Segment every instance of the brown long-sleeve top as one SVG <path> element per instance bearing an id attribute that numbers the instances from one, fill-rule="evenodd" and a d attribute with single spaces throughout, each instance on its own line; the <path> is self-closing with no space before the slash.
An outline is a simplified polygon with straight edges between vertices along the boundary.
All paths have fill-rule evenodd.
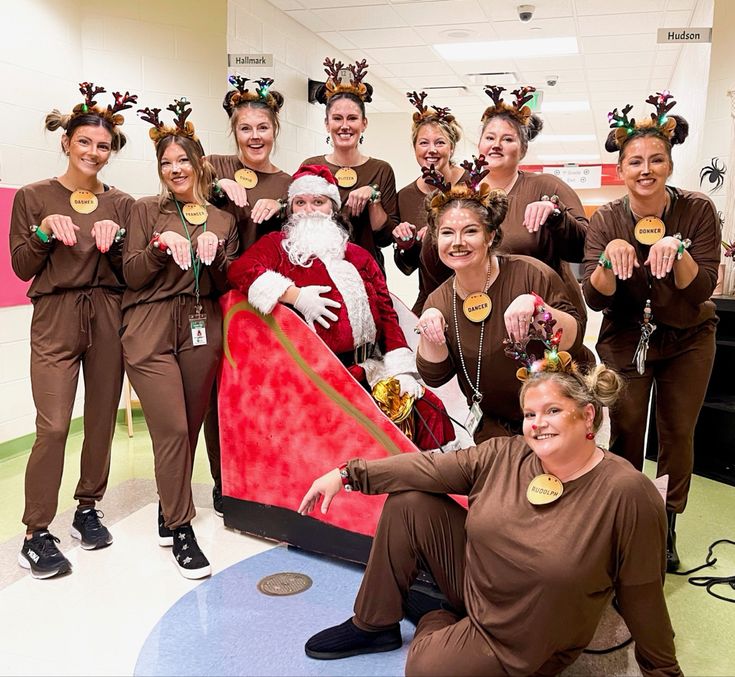
<path id="1" fill-rule="evenodd" d="M 172 256 L 150 245 L 154 232 L 161 233 L 171 230 L 186 238 L 186 233 L 174 201 L 169 199 L 161 209 L 157 195 L 136 200 L 130 215 L 130 228 L 125 244 L 123 258 L 123 267 L 127 288 L 123 297 L 123 310 L 137 304 L 164 300 L 180 295 L 195 296 L 195 279 L 193 269 L 183 270 L 176 264 Z M 200 297 L 213 297 L 227 289 L 227 271 L 230 261 L 236 257 L 238 249 L 238 236 L 234 218 L 231 214 L 207 205 L 208 219 L 206 224 L 197 226 L 186 223 L 192 244 L 196 249 L 196 239 L 205 230 L 215 233 L 225 244 L 219 248 L 212 265 L 201 265 L 199 281 Z"/>
<path id="2" fill-rule="evenodd" d="M 417 315 L 421 315 L 427 296 L 452 275 L 452 270 L 443 264 L 439 258 L 436 243 L 428 232 L 421 242 L 416 243 L 409 249 L 395 248 L 394 259 L 399 269 L 407 275 L 418 269 L 419 273 L 419 293 L 412 310 Z M 427 211 L 425 205 L 427 195 L 418 187 L 418 179 L 403 188 L 398 192 L 398 214 L 399 223 L 404 221 L 412 224 L 419 230 L 427 225 Z M 463 181 L 470 175 L 465 171 L 458 182 Z"/>
<path id="3" fill-rule="evenodd" d="M 96 222 L 108 219 L 127 229 L 129 213 L 134 202 L 131 196 L 113 187 L 97 195 L 98 207 L 91 214 L 79 214 L 70 205 L 71 192 L 56 179 L 52 178 L 24 186 L 15 194 L 10 225 L 10 250 L 13 270 L 19 278 L 26 281 L 34 278 L 27 295 L 32 299 L 47 294 L 52 294 L 61 290 L 91 287 L 105 287 L 122 292 L 124 285 L 122 270 L 122 244 L 113 244 L 109 252 L 103 255 L 97 248 L 91 230 Z M 40 225 L 43 219 L 52 214 L 68 215 L 78 227 L 76 244 L 70 247 L 53 239 L 44 244 L 31 229 L 32 225 Z"/>
<path id="4" fill-rule="evenodd" d="M 623 617 L 635 641 L 637 661 L 645 677 L 676 677 L 682 674 L 676 659 L 672 629 L 663 592 L 666 522 L 664 504 L 650 480 L 623 459 L 606 451 L 603 460 L 588 473 L 564 484 L 564 492 L 556 502 L 536 507 L 525 498 L 529 482 L 544 471 L 540 461 L 521 437 L 493 438 L 478 446 L 448 454 L 432 453 L 403 454 L 379 460 L 352 459 L 347 466 L 355 487 L 367 494 L 393 493 L 407 490 L 467 495 L 469 506 L 466 522 L 466 569 L 463 594 L 467 613 L 509 675 L 554 675 L 570 665 L 590 642 L 604 610 L 615 593 Z"/>
<path id="5" fill-rule="evenodd" d="M 604 316 L 599 341 L 605 341 L 621 334 L 629 335 L 636 343 L 640 335 L 639 328 L 645 301 L 650 298 L 654 321 L 660 329 L 665 326 L 677 329 L 691 328 L 715 317 L 715 306 L 709 299 L 716 284 L 720 254 L 721 232 L 720 222 L 713 202 L 704 194 L 669 187 L 670 206 L 664 217 L 667 237 L 680 232 L 682 238 L 692 240 L 688 251 L 700 268 L 693 281 L 684 289 L 676 289 L 673 272 L 662 279 L 649 278 L 648 267 L 644 266 L 650 247 L 637 242 L 634 236 L 634 221 L 626 196 L 599 208 L 593 215 L 587 237 L 583 283 L 584 295 L 591 309 L 603 311 Z M 629 242 L 635 249 L 639 267 L 633 269 L 632 277 L 625 281 L 617 280 L 615 294 L 604 296 L 591 285 L 590 278 L 598 264 L 599 257 L 610 241 L 618 238 Z"/>
<path id="6" fill-rule="evenodd" d="M 389 245 L 392 241 L 392 231 L 398 224 L 398 213 L 395 177 L 392 167 L 385 161 L 370 157 L 366 162 L 353 168 L 357 175 L 357 181 L 354 186 L 347 188 L 338 187 L 342 204 L 342 213 L 352 226 L 352 232 L 350 241 L 361 246 L 366 249 L 382 263 L 382 257 L 378 256 L 378 248 Z M 387 215 L 387 220 L 378 231 L 373 231 L 370 222 L 368 205 L 359 216 L 349 217 L 345 204 L 351 191 L 367 185 L 377 185 L 381 193 L 381 204 Z M 327 161 L 324 155 L 311 157 L 303 161 L 301 165 L 312 164 L 326 165 L 334 175 L 341 167 Z"/>
<path id="7" fill-rule="evenodd" d="M 510 303 L 520 295 L 534 291 L 542 297 L 548 306 L 568 313 L 578 320 L 577 338 L 570 352 L 574 355 L 580 347 L 583 338 L 582 321 L 561 279 L 550 267 L 531 257 L 511 255 L 498 255 L 500 273 L 487 292 L 492 302 L 492 311 L 484 327 L 479 389 L 483 396 L 480 406 L 484 415 L 473 439 L 478 443 L 492 436 L 506 435 L 521 428 L 522 414 L 518 399 L 521 384 L 515 376 L 520 365 L 504 354 L 503 339 L 507 336 L 503 315 Z M 427 298 L 425 307 L 440 310 L 448 326 L 446 336 L 449 357 L 440 363 L 428 362 L 417 352 L 417 365 L 419 372 L 429 386 L 436 387 L 448 382 L 456 373 L 460 387 L 470 405 L 476 380 L 481 324 L 472 322 L 463 315 L 461 297 L 456 297 L 457 317 L 461 341 L 461 351 L 470 381 L 462 368 L 453 309 L 453 277 L 445 282 Z M 539 357 L 543 357 L 543 345 L 532 342 L 528 348 Z"/>
<path id="8" fill-rule="evenodd" d="M 258 178 L 257 186 L 247 190 L 248 196 L 248 206 L 241 208 L 236 205 L 226 198 L 216 203 L 219 208 L 232 214 L 235 218 L 238 230 L 240 251 L 242 253 L 264 234 L 277 231 L 281 228 L 283 221 L 280 215 L 276 215 L 260 224 L 256 224 L 250 219 L 251 210 L 259 199 L 271 199 L 275 200 L 287 198 L 288 188 L 292 180 L 291 176 L 280 170 L 273 173 L 265 173 L 253 170 Z M 246 167 L 237 155 L 211 155 L 206 158 L 213 164 L 218 179 L 228 179 L 235 180 L 235 172 Z"/>

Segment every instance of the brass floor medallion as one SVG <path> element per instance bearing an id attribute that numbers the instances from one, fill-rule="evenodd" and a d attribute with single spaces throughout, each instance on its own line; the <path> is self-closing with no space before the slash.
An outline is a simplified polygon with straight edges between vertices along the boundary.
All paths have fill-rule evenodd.
<path id="1" fill-rule="evenodd" d="M 271 596 L 287 596 L 300 593 L 310 588 L 312 584 L 311 578 L 301 573 L 287 572 L 282 572 L 267 576 L 260 580 L 257 585 L 258 590 L 262 593 Z"/>

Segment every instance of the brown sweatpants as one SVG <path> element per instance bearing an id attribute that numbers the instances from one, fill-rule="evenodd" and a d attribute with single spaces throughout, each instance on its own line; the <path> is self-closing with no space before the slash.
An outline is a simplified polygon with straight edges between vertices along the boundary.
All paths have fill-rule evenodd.
<path id="1" fill-rule="evenodd" d="M 126 369 L 132 385 L 139 397 L 153 444 L 155 475 L 165 523 L 171 530 L 191 521 L 195 514 L 191 488 L 192 467 L 197 441 L 209 400 L 221 352 L 222 341 L 220 308 L 217 302 L 204 298 L 201 303 L 206 320 L 207 345 L 193 346 L 189 318 L 194 311 L 195 299 L 187 294 L 170 299 L 133 306 L 125 310 L 122 340 Z"/>
<path id="2" fill-rule="evenodd" d="M 77 387 L 80 364 L 83 369 L 85 389 L 84 412 L 84 436 L 80 465 L 80 477 L 74 496 L 80 505 L 93 506 L 102 498 L 107 485 L 110 463 L 110 451 L 122 386 L 123 368 L 119 331 L 121 324 L 121 293 L 101 287 L 65 291 L 35 298 L 31 331 L 31 384 L 36 411 L 36 437 L 27 465 L 25 479 L 25 509 L 23 521 L 29 531 L 48 528 L 56 513 L 63 470 L 64 454 Z"/>
<path id="3" fill-rule="evenodd" d="M 651 337 L 644 375 L 638 374 L 632 361 L 639 334 L 632 334 L 629 341 L 612 339 L 599 342 L 597 348 L 602 361 L 619 372 L 626 380 L 626 389 L 611 412 L 611 429 L 610 450 L 625 458 L 638 469 L 642 469 L 645 451 L 644 443 L 651 388 L 656 387 L 656 423 L 659 442 L 657 476 L 669 474 L 666 510 L 680 514 L 685 510 L 693 466 L 693 439 L 695 426 L 703 403 L 713 364 L 715 351 L 715 320 L 708 320 L 701 325 L 688 329 L 658 328 Z"/>
<path id="4" fill-rule="evenodd" d="M 465 528 L 466 510 L 446 496 L 409 491 L 390 495 L 385 503 L 375 536 L 368 564 L 354 607 L 356 624 L 366 630 L 378 630 L 399 622 L 404 615 L 403 604 L 420 566 L 428 570 L 456 613 L 441 610 L 428 613 L 419 622 L 407 659 L 405 674 L 411 676 L 445 675 L 476 677 L 488 677 L 507 674 L 487 643 L 467 616 L 464 603 L 465 551 L 466 541 Z"/>

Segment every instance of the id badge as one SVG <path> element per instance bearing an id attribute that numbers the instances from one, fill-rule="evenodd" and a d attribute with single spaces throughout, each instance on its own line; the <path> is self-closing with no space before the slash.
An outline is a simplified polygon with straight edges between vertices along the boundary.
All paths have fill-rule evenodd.
<path id="1" fill-rule="evenodd" d="M 470 435 L 473 436 L 479 425 L 482 418 L 482 411 L 478 402 L 474 402 L 471 406 L 466 420 L 464 426 Z"/>
<path id="2" fill-rule="evenodd" d="M 193 347 L 207 345 L 206 328 L 206 315 L 198 314 L 189 316 L 191 334 L 192 338 Z"/>

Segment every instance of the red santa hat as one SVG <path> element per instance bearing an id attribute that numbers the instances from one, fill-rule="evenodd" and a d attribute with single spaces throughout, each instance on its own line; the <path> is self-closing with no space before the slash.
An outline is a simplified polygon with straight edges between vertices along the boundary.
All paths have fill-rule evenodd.
<path id="1" fill-rule="evenodd" d="M 321 165 L 302 165 L 293 176 L 293 180 L 289 187 L 288 196 L 290 203 L 296 195 L 322 195 L 331 199 L 336 205 L 337 209 L 341 209 L 341 200 L 336 180 L 327 166 Z"/>

